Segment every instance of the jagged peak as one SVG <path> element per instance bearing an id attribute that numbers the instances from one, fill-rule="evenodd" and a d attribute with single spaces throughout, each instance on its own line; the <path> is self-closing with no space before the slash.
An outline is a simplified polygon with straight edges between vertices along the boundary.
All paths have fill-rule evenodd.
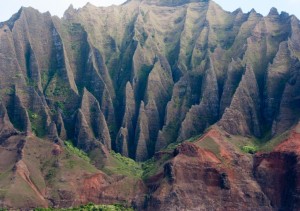
<path id="1" fill-rule="evenodd" d="M 44 14 L 50 16 L 51 16 L 50 12 L 48 11 L 44 13 L 42 13 L 38 10 L 32 7 L 26 7 L 22 6 L 18 11 L 18 12 L 13 15 L 12 16 L 9 20 L 2 22 L 0 22 L 0 28 L 1 28 L 5 25 L 6 25 L 12 30 L 16 21 L 22 18 L 22 14 L 26 14 L 26 15 L 34 13 L 37 14 Z"/>
<path id="2" fill-rule="evenodd" d="M 268 16 L 279 16 L 278 10 L 274 7 L 272 7 L 269 12 Z"/>
<path id="3" fill-rule="evenodd" d="M 132 86 L 130 82 L 131 81 L 127 81 L 126 86 L 126 90 L 129 90 L 127 91 L 132 90 Z"/>
<path id="4" fill-rule="evenodd" d="M 248 63 L 247 65 L 246 63 L 246 68 L 243 78 L 244 78 L 246 77 L 251 79 L 252 83 L 256 82 L 255 73 L 254 73 L 252 65 Z"/>
<path id="5" fill-rule="evenodd" d="M 89 101 L 92 101 L 97 102 L 97 101 L 93 94 L 89 92 L 85 87 L 83 90 L 83 91 L 81 103 L 81 106 L 82 110 L 83 108 L 88 102 L 89 105 Z"/>
<path id="6" fill-rule="evenodd" d="M 66 11 L 64 12 L 63 17 L 63 18 L 67 19 L 72 17 L 78 10 L 74 8 L 73 4 L 70 4 L 70 5 Z"/>
<path id="7" fill-rule="evenodd" d="M 191 3 L 200 2 L 212 2 L 209 0 L 132 0 L 126 2 L 128 3 L 132 1 L 137 1 L 143 2 L 149 4 L 153 4 L 159 6 L 168 6 L 170 7 L 179 6 Z"/>
<path id="8" fill-rule="evenodd" d="M 74 10 L 74 8 L 73 4 L 70 4 L 67 10 Z"/>
<path id="9" fill-rule="evenodd" d="M 22 6 L 19 11 L 22 13 L 27 13 L 25 14 L 33 13 L 46 14 L 50 14 L 50 12 L 48 11 L 44 13 L 42 13 L 38 10 L 32 7 L 31 6 L 27 7 Z"/>
<path id="10" fill-rule="evenodd" d="M 242 9 L 240 7 L 238 8 L 234 11 L 231 13 L 235 14 L 238 14 L 243 13 Z"/>
<path id="11" fill-rule="evenodd" d="M 97 7 L 93 4 L 89 2 L 87 2 L 84 6 L 83 8 L 94 8 Z"/>
<path id="12" fill-rule="evenodd" d="M 83 89 L 83 96 L 87 95 L 91 94 L 90 93 L 86 88 L 85 86 Z"/>
<path id="13" fill-rule="evenodd" d="M 249 13 L 250 15 L 253 14 L 257 14 L 256 10 L 253 8 L 252 8 Z"/>
<path id="14" fill-rule="evenodd" d="M 291 15 L 290 18 L 291 18 L 291 22 L 298 23 L 299 25 L 299 20 L 295 15 Z"/>
<path id="15" fill-rule="evenodd" d="M 289 18 L 290 17 L 289 13 L 288 13 L 284 11 L 283 10 L 280 14 L 280 17 L 283 18 Z"/>
<path id="16" fill-rule="evenodd" d="M 141 0 L 128 0 L 126 1 L 122 4 L 120 5 L 125 5 L 130 3 L 133 2 L 141 2 Z"/>
<path id="17" fill-rule="evenodd" d="M 13 15 L 9 20 L 2 22 L 0 22 L 0 28 L 1 28 L 5 25 L 7 25 L 10 29 L 11 31 L 13 27 L 15 22 L 19 19 L 24 9 L 24 7 L 21 7 L 18 12 Z"/>
<path id="18" fill-rule="evenodd" d="M 72 13 L 76 11 L 76 10 L 73 5 L 74 4 L 70 4 L 68 8 L 65 12 L 66 13 Z"/>
<path id="19" fill-rule="evenodd" d="M 257 13 L 255 9 L 251 9 L 247 14 L 248 14 L 248 18 L 252 19 L 251 18 L 259 17 L 263 17 L 263 15 L 262 15 L 258 13 Z"/>

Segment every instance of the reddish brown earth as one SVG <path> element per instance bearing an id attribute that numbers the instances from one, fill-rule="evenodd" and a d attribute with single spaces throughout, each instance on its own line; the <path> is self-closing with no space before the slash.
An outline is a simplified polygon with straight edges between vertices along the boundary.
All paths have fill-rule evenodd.
<path id="1" fill-rule="evenodd" d="M 223 138 L 225 136 L 217 129 L 211 129 L 205 136 L 193 143 L 184 143 L 178 146 L 174 151 L 173 158 L 164 164 L 164 173 L 154 176 L 155 180 L 150 178 L 149 182 L 159 179 L 160 183 L 155 187 L 152 186 L 153 190 L 151 197 L 149 197 L 147 210 L 246 210 L 272 210 L 269 200 L 253 177 L 252 172 L 252 161 L 251 157 L 240 152 L 231 144 Z M 200 148 L 201 143 L 208 139 L 213 140 L 219 150 L 215 153 L 208 149 Z"/>
<path id="2" fill-rule="evenodd" d="M 32 209 L 38 207 L 72 207 L 90 202 L 101 204 L 123 203 L 139 210 L 300 210 L 299 199 L 299 143 L 300 125 L 294 128 L 286 139 L 277 139 L 298 124 L 300 117 L 300 22 L 296 17 L 272 8 L 269 14 L 264 17 L 253 10 L 245 14 L 239 9 L 233 12 L 226 12 L 212 0 L 128 0 L 123 5 L 99 8 L 89 4 L 80 9 L 68 8 L 63 18 L 53 17 L 48 13 L 41 13 L 32 8 L 22 8 L 9 20 L 0 24 L 0 208 L 17 209 Z M 264 140 L 269 149 L 253 155 L 242 151 L 243 147 L 254 143 L 263 149 L 263 142 L 255 143 L 259 139 Z M 124 157 L 129 157 L 139 162 L 146 161 L 142 166 Z M 71 140 L 75 147 L 63 144 L 65 140 Z M 195 140 L 189 140 L 200 134 L 204 136 Z M 111 149 L 121 154 L 112 153 Z"/>
<path id="3" fill-rule="evenodd" d="M 109 176 L 82 159 L 69 153 L 67 149 L 63 146 L 39 139 L 33 136 L 24 137 L 22 134 L 17 136 L 13 136 L 1 143 L 0 152 L 0 175 L 1 179 L 0 188 L 0 206 L 11 209 L 32 209 L 38 207 L 52 207 L 57 208 L 77 206 L 91 202 L 98 204 L 111 204 L 120 203 L 130 206 L 141 207 L 143 203 L 146 187 L 140 178 L 135 178 L 114 174 Z"/>
<path id="4" fill-rule="evenodd" d="M 254 161 L 254 174 L 256 179 L 270 200 L 272 207 L 276 210 L 299 210 L 300 208 L 300 162 L 300 135 L 299 130 L 300 124 L 295 128 L 293 129 L 287 139 L 275 148 L 273 152 L 267 153 L 259 153 L 255 156 Z"/>
<path id="5" fill-rule="evenodd" d="M 91 175 L 85 177 L 79 187 L 78 192 L 80 196 L 80 204 L 86 204 L 90 202 L 93 202 L 97 204 L 113 204 L 118 203 L 125 204 L 129 206 L 141 206 L 143 202 L 143 196 L 146 191 L 146 188 L 142 181 L 138 181 L 122 176 L 109 177 L 102 173 Z"/>
<path id="6" fill-rule="evenodd" d="M 204 135 L 196 141 L 182 143 L 172 149 L 161 151 L 155 154 L 154 159 L 156 164 L 160 164 L 155 172 L 144 180 L 137 178 L 113 174 L 109 175 L 95 168 L 75 157 L 68 158 L 67 151 L 62 145 L 44 141 L 33 136 L 25 138 L 21 135 L 13 136 L 2 143 L 0 148 L 2 159 L 0 163 L 1 172 L 11 172 L 7 175 L 2 174 L 2 181 L 12 181 L 5 184 L 1 182 L 1 206 L 13 208 L 56 207 L 69 207 L 92 202 L 98 204 L 109 204 L 120 203 L 134 207 L 138 210 L 299 210 L 300 206 L 298 198 L 300 188 L 299 169 L 299 143 L 300 137 L 299 126 L 294 128 L 287 137 L 270 152 L 261 152 L 253 155 L 242 152 L 235 142 L 236 140 L 241 141 L 241 137 L 232 136 L 214 126 Z M 53 177 L 49 176 L 53 165 L 56 170 Z M 20 192 L 19 200 L 9 197 Z M 68 166 L 71 160 L 76 160 L 76 165 L 72 167 Z M 7 166 L 11 166 L 11 171 L 7 170 Z M 26 195 L 22 194 L 27 190 Z"/>

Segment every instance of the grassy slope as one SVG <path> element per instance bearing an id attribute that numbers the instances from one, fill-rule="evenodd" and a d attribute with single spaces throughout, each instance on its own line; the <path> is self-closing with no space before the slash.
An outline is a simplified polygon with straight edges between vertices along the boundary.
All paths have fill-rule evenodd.
<path id="1" fill-rule="evenodd" d="M 33 210 L 36 211 L 53 211 L 57 210 L 62 211 L 85 211 L 83 210 L 92 211 L 133 211 L 133 209 L 131 208 L 125 207 L 121 205 L 95 205 L 91 203 L 87 204 L 89 205 L 84 205 L 79 207 L 73 208 L 60 209 L 46 208 L 38 208 Z"/>
<path id="2" fill-rule="evenodd" d="M 37 189 L 41 192 L 47 187 L 51 189 L 51 197 L 55 198 L 57 194 L 55 190 L 68 190 L 76 187 L 70 187 L 69 181 L 76 181 L 76 178 L 88 173 L 92 174 L 100 171 L 92 164 L 90 159 L 87 154 L 73 146 L 70 142 L 66 142 L 60 155 L 55 156 L 50 152 L 53 147 L 53 143 L 33 137 L 27 137 L 27 142 L 24 151 L 23 161 L 25 162 L 30 173 L 30 179 Z M 109 162 L 101 170 L 108 175 L 123 175 L 132 180 L 132 183 L 139 180 L 145 180 L 151 176 L 163 170 L 163 166 L 172 156 L 172 151 L 181 143 L 174 143 L 169 145 L 166 149 L 161 152 L 162 154 L 158 160 L 154 158 L 142 163 L 138 163 L 131 159 L 124 157 L 119 154 L 112 151 L 108 158 Z M 21 204 L 30 199 L 37 200 L 35 193 L 21 177 L 16 178 L 14 185 L 8 186 L 4 184 L 10 184 L 9 180 L 12 176 L 13 166 L 10 167 L 0 173 L 0 199 L 11 198 L 13 204 Z M 249 153 L 245 148 L 254 146 L 256 151 L 269 152 L 288 137 L 289 132 L 287 132 L 267 142 L 263 140 L 238 136 L 227 136 L 223 138 L 231 143 L 242 152 Z M 208 136 L 207 138 L 196 144 L 200 147 L 208 150 L 220 157 L 220 149 L 216 142 Z M 186 141 L 194 142 L 200 139 L 200 135 Z M 17 193 L 22 193 L 21 195 Z"/>

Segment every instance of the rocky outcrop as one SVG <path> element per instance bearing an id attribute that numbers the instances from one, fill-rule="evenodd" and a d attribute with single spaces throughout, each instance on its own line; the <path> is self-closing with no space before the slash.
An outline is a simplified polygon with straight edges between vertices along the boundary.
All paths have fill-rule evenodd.
<path id="1" fill-rule="evenodd" d="M 299 201 L 299 174 L 298 169 L 299 161 L 299 142 L 300 138 L 299 127 L 299 123 L 298 126 L 292 130 L 292 132 L 284 139 L 282 143 L 275 148 L 273 152 L 267 153 L 260 153 L 255 155 L 253 172 L 256 179 L 261 186 L 263 190 L 270 200 L 272 207 L 276 210 L 295 210 L 299 209 L 300 202 Z"/>
<path id="2" fill-rule="evenodd" d="M 130 0 L 122 5 L 103 8 L 88 4 L 79 10 L 69 7 L 63 18 L 53 17 L 48 13 L 41 13 L 32 8 L 22 8 L 9 20 L 0 24 L 0 159 L 0 169 L 2 173 L 0 180 L 0 205 L 6 208 L 19 209 L 23 204 L 13 200 L 23 194 L 28 209 L 41 206 L 66 207 L 92 201 L 96 203 L 114 203 L 128 201 L 137 209 L 159 210 L 203 210 L 244 210 L 249 208 L 257 210 L 298 209 L 298 175 L 297 171 L 299 128 L 293 129 L 300 119 L 300 38 L 299 19 L 284 12 L 280 14 L 273 8 L 265 18 L 254 10 L 245 14 L 239 9 L 233 12 L 227 12 L 211 0 Z M 241 152 L 239 148 L 251 138 L 262 139 L 271 146 L 276 145 L 279 137 L 286 135 L 293 127 L 290 137 L 273 150 L 251 156 Z M 133 161 L 122 158 L 118 153 L 141 162 L 153 158 L 142 165 L 143 169 Z M 75 150 L 67 140 L 71 140 L 74 145 L 88 154 Z M 71 156 L 72 149 L 80 155 Z M 127 169 L 128 165 L 134 169 L 133 173 Z M 12 192 L 19 193 L 14 197 L 10 197 Z M 204 133 L 200 139 L 192 138 Z M 186 140 L 195 142 L 186 144 Z"/>
<path id="3" fill-rule="evenodd" d="M 206 210 L 234 210 L 239 209 L 274 210 L 267 195 L 253 177 L 252 172 L 252 158 L 239 152 L 237 148 L 228 141 L 224 133 L 215 128 L 209 131 L 200 139 L 192 143 L 186 142 L 179 145 L 170 156 L 170 159 L 164 162 L 156 161 L 162 165 L 159 172 L 146 180 L 149 188 L 151 190 L 150 195 L 146 201 L 146 210 L 174 210 L 178 209 L 197 210 L 201 209 Z"/>
<path id="4" fill-rule="evenodd" d="M 47 137 L 54 127 L 51 123 L 55 122 L 58 135 L 61 139 L 76 139 L 78 134 L 78 124 L 74 119 L 80 109 L 86 121 L 87 136 L 82 136 L 84 142 L 93 139 L 116 151 L 133 158 L 140 154 L 137 150 L 147 151 L 148 158 L 171 143 L 185 140 L 201 133 L 216 122 L 230 133 L 260 137 L 266 134 L 278 135 L 293 126 L 299 119 L 298 85 L 299 35 L 299 22 L 296 17 L 272 9 L 265 18 L 253 10 L 246 14 L 239 10 L 230 13 L 225 11 L 212 1 L 139 1 L 131 0 L 122 5 L 105 8 L 98 8 L 88 4 L 80 10 L 68 9 L 62 19 L 52 16 L 48 13 L 42 14 L 31 8 L 23 8 L 7 22 L 1 23 L 0 37 L 1 41 L 0 49 L 1 55 L 0 72 L 1 96 L 13 126 L 22 131 L 32 130 L 38 137 Z M 14 96 L 18 96 L 25 112 L 18 114 L 23 109 L 12 109 L 17 101 Z M 24 119 L 27 111 L 31 126 L 27 127 L 25 121 L 13 120 L 19 118 Z M 144 112 L 140 112 L 141 103 L 144 102 Z M 140 137 L 141 123 L 144 137 Z M 31 118 L 31 114 L 37 114 L 38 118 Z"/>
<path id="5" fill-rule="evenodd" d="M 0 104 L 0 143 L 11 136 L 16 135 L 17 133 L 16 129 L 13 126 L 9 119 L 9 117 L 6 109 L 3 105 L 1 101 Z"/>
<path id="6" fill-rule="evenodd" d="M 218 120 L 219 116 L 219 96 L 217 80 L 215 71 L 212 65 L 207 71 L 204 77 L 203 83 L 201 89 L 202 96 L 200 96 L 200 104 L 198 105 L 192 106 L 181 125 L 180 134 L 178 140 L 182 141 L 195 136 L 203 131 L 210 125 L 214 124 Z"/>
<path id="7" fill-rule="evenodd" d="M 233 99 L 229 108 L 225 109 L 223 116 L 221 120 L 218 124 L 227 131 L 234 135 L 240 134 L 244 136 L 253 134 L 260 138 L 261 134 L 261 126 L 260 121 L 261 123 L 260 110 L 260 103 L 261 105 L 259 94 L 259 89 L 255 79 L 255 76 L 252 67 L 247 66 L 244 74 L 238 88 L 233 97 Z"/>
<path id="8" fill-rule="evenodd" d="M 148 159 L 149 155 L 148 150 L 150 141 L 149 130 L 148 120 L 146 115 L 145 110 L 144 102 L 141 102 L 139 113 L 139 118 L 136 131 L 137 134 L 135 134 L 136 140 L 136 151 L 135 160 L 140 161 L 144 161 Z"/>
<path id="9" fill-rule="evenodd" d="M 98 102 L 95 97 L 85 89 L 84 88 L 83 95 L 81 105 L 81 110 L 87 122 L 89 128 L 92 129 L 90 136 L 92 136 L 95 140 L 99 141 L 109 149 L 111 149 L 111 141 L 107 124 L 106 123 L 105 118 L 100 108 L 100 106 Z M 81 138 L 84 139 L 86 138 Z"/>

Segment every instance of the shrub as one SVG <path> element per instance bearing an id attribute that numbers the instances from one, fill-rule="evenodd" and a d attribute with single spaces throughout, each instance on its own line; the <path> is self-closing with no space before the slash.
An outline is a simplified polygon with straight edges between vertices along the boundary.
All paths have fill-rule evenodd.
<path id="1" fill-rule="evenodd" d="M 254 154 L 258 151 L 258 147 L 253 145 L 247 145 L 242 147 L 242 151 L 250 154 Z"/>
<path id="2" fill-rule="evenodd" d="M 90 158 L 88 157 L 87 153 L 86 153 L 79 149 L 75 147 L 71 141 L 69 140 L 70 141 L 66 141 L 64 142 L 67 150 L 68 152 L 76 155 L 84 160 L 88 162 L 90 162 Z"/>

